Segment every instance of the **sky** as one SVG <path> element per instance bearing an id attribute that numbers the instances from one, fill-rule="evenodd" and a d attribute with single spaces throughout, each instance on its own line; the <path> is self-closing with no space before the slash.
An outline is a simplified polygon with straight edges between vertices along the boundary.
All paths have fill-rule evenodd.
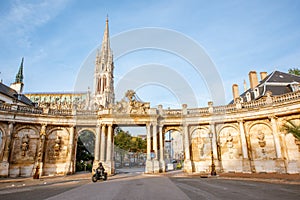
<path id="1" fill-rule="evenodd" d="M 23 56 L 24 58 L 24 93 L 41 92 L 71 92 L 75 90 L 87 90 L 87 86 L 93 88 L 92 77 L 83 74 L 84 69 L 93 71 L 94 53 L 101 43 L 107 15 L 109 20 L 109 28 L 111 40 L 115 41 L 129 31 L 144 30 L 151 28 L 165 30 L 169 33 L 165 37 L 153 42 L 155 48 L 143 48 L 115 57 L 115 87 L 121 87 L 126 79 L 135 72 L 139 74 L 132 79 L 147 78 L 147 82 L 139 82 L 135 85 L 131 85 L 141 99 L 151 103 L 151 108 L 161 104 L 165 107 L 177 108 L 187 101 L 189 107 L 200 107 L 207 106 L 207 102 L 221 98 L 227 103 L 232 99 L 232 84 L 237 83 L 242 94 L 243 90 L 243 81 L 246 80 L 249 88 L 248 73 L 252 70 L 259 72 L 265 71 L 269 73 L 275 70 L 287 72 L 289 68 L 299 67 L 300 61 L 300 1 L 294 0 L 260 0 L 244 1 L 240 0 L 214 1 L 191 0 L 177 1 L 160 0 L 134 1 L 125 0 L 121 1 L 65 0 L 13 0 L 0 2 L 0 77 L 4 84 L 10 85 L 14 80 Z M 192 63 L 184 56 L 172 53 L 172 49 L 162 50 L 157 46 L 167 41 L 171 32 L 184 36 L 199 46 L 205 52 L 204 59 L 209 58 L 213 66 L 204 63 L 200 67 L 213 73 L 197 73 Z M 184 44 L 180 41 L 172 40 L 170 48 L 181 47 L 187 52 L 189 48 L 188 43 Z M 139 33 L 136 38 L 131 38 L 127 43 L 134 43 L 144 37 Z M 123 42 L 112 45 L 114 53 L 122 46 Z M 117 100 L 121 99 L 124 94 L 116 93 Z M 83 82 L 77 83 L 80 76 L 84 76 Z M 192 48 L 189 54 L 196 53 Z M 212 86 L 216 81 L 216 87 Z"/>

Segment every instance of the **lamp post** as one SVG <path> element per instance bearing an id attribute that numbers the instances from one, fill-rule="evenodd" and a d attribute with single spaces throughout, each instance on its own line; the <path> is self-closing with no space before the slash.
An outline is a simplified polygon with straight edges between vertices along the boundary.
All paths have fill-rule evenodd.
<path id="1" fill-rule="evenodd" d="M 217 175 L 215 167 L 214 158 L 213 151 L 213 147 L 212 142 L 213 134 L 210 130 L 209 135 L 211 146 L 211 176 L 215 176 Z"/>

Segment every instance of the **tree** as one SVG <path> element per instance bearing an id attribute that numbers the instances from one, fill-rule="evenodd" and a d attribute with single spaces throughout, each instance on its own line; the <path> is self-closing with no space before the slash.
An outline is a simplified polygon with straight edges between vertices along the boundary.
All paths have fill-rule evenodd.
<path id="1" fill-rule="evenodd" d="M 294 134 L 293 135 L 296 139 L 300 141 L 300 125 L 298 124 L 297 124 L 291 120 L 287 120 L 287 122 L 283 125 L 283 129 L 288 133 Z"/>
<path id="2" fill-rule="evenodd" d="M 88 131 L 83 131 L 81 135 L 78 138 L 77 144 L 76 163 L 76 171 L 91 170 L 92 168 L 92 162 L 94 159 L 94 151 L 95 137 L 93 133 Z"/>
<path id="3" fill-rule="evenodd" d="M 300 69 L 296 68 L 290 68 L 288 71 L 289 74 L 291 74 L 295 75 L 300 76 Z"/>

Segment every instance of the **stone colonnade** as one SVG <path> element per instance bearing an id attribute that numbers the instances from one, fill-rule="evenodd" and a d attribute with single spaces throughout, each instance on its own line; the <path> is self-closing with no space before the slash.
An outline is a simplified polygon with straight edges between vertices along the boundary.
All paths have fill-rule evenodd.
<path id="1" fill-rule="evenodd" d="M 112 124 L 99 124 L 101 125 L 97 125 L 96 129 L 95 148 L 95 153 L 94 151 L 95 159 L 93 168 L 99 167 L 98 166 L 99 162 L 102 162 L 108 174 L 114 174 L 115 171 L 114 166 L 113 154 L 114 150 L 114 143 L 113 136 L 114 128 Z"/>

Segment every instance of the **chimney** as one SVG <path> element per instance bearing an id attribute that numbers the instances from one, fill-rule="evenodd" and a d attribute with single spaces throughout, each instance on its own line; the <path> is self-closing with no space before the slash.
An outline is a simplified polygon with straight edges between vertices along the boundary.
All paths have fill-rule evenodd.
<path id="1" fill-rule="evenodd" d="M 267 75 L 267 72 L 260 72 L 260 74 L 261 80 L 265 79 Z"/>
<path id="2" fill-rule="evenodd" d="M 233 84 L 232 87 L 233 97 L 234 101 L 235 103 L 235 101 L 239 96 L 239 89 L 237 84 Z"/>
<path id="3" fill-rule="evenodd" d="M 252 89 L 254 89 L 258 84 L 258 80 L 256 71 L 250 71 L 249 73 L 250 87 Z"/>

